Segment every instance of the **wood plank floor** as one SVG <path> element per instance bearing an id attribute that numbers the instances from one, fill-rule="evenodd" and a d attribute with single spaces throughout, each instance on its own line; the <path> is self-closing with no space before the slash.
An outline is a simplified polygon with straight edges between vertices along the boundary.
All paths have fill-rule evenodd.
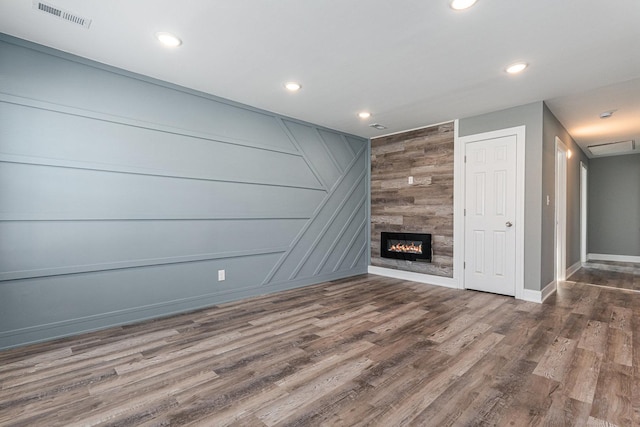
<path id="1" fill-rule="evenodd" d="M 83 426 L 87 425 L 136 426 L 198 425 L 203 426 L 353 426 L 544 425 L 553 426 L 640 426 L 640 295 L 567 282 L 544 304 L 529 303 L 502 296 L 437 287 L 366 275 L 227 304 L 196 312 L 0 352 L 0 426 Z"/>
<path id="2" fill-rule="evenodd" d="M 603 261 L 589 261 L 571 276 L 566 280 L 577 282 L 590 284 L 591 285 L 640 292 L 640 264 L 636 263 Z"/>

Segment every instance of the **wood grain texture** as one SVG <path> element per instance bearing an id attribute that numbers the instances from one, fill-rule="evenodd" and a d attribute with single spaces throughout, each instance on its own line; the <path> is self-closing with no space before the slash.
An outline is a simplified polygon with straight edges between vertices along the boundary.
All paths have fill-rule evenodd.
<path id="1" fill-rule="evenodd" d="M 0 426 L 183 426 L 467 426 L 471 425 L 640 426 L 640 294 L 594 287 L 574 282 L 560 283 L 558 292 L 541 305 L 498 295 L 449 289 L 370 275 L 364 275 L 230 303 L 194 312 L 0 352 Z"/>
<path id="2" fill-rule="evenodd" d="M 371 140 L 371 264 L 376 266 L 436 275 L 446 277 L 453 277 L 453 172 L 454 148 L 453 123 L 448 123 Z M 404 232 L 427 233 L 432 235 L 433 258 L 431 263 L 411 262 L 380 257 L 380 235 L 382 231 L 391 232 Z M 413 176 L 414 184 L 408 185 L 408 176 Z"/>
<path id="3" fill-rule="evenodd" d="M 619 289 L 636 292 L 640 292 L 640 264 L 636 263 L 605 261 L 588 261 L 567 280 L 579 282 L 605 288 Z"/>

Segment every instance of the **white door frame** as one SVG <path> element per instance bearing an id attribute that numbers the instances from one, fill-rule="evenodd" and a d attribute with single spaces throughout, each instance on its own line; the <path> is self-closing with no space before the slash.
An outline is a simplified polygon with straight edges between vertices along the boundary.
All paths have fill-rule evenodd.
<path id="1" fill-rule="evenodd" d="M 555 140 L 556 145 L 555 154 L 555 221 L 554 244 L 555 248 L 554 252 L 555 278 L 556 283 L 566 280 L 566 217 L 567 195 L 567 147 L 556 135 Z"/>
<path id="2" fill-rule="evenodd" d="M 525 126 L 521 126 L 466 136 L 458 137 L 457 120 L 456 122 L 455 132 L 454 183 L 454 278 L 457 282 L 459 288 L 464 288 L 464 273 L 465 235 L 464 223 L 465 179 L 464 155 L 466 151 L 465 147 L 468 143 L 514 135 L 516 139 L 516 209 L 515 230 L 516 236 L 515 299 L 524 299 L 525 295 L 524 288 L 524 238 L 525 166 Z"/>
<path id="3" fill-rule="evenodd" d="M 588 209 L 587 200 L 588 171 L 585 162 L 580 162 L 580 260 L 582 264 L 587 263 L 587 207 Z"/>

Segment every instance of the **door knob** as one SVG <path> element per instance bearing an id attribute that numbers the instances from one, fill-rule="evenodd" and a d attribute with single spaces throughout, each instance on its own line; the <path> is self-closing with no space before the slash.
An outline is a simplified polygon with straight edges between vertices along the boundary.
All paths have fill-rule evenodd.
<path id="1" fill-rule="evenodd" d="M 511 223 L 513 222 L 507 221 L 505 225 L 506 225 L 507 228 L 512 227 L 513 224 Z"/>

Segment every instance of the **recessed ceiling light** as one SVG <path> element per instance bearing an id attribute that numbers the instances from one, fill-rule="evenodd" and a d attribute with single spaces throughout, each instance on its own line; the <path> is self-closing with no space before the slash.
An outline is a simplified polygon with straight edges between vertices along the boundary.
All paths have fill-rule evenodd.
<path id="1" fill-rule="evenodd" d="M 164 45 L 168 47 L 176 47 L 181 46 L 182 42 L 179 38 L 172 34 L 165 32 L 159 32 L 155 34 L 157 39 Z"/>
<path id="2" fill-rule="evenodd" d="M 363 118 L 361 119 L 366 119 L 370 117 L 371 117 L 371 113 L 366 111 L 361 111 L 363 112 L 358 113 L 358 117 Z"/>
<path id="3" fill-rule="evenodd" d="M 294 92 L 300 90 L 302 86 L 299 83 L 295 82 L 288 82 L 286 83 L 285 84 L 285 88 L 290 91 Z"/>
<path id="4" fill-rule="evenodd" d="M 463 10 L 469 8 L 474 5 L 477 1 L 478 0 L 452 0 L 450 4 L 450 7 L 455 10 Z"/>
<path id="5" fill-rule="evenodd" d="M 516 74 L 521 72 L 526 68 L 528 67 L 528 64 L 524 62 L 519 62 L 511 65 L 507 67 L 505 71 L 510 74 Z"/>

